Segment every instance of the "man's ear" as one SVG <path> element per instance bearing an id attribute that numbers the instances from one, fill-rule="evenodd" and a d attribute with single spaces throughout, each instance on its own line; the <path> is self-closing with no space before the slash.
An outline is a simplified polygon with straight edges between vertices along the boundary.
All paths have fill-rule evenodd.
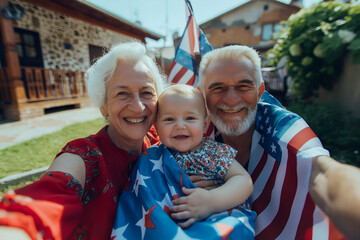
<path id="1" fill-rule="evenodd" d="M 204 98 L 205 98 L 205 94 L 199 86 L 195 87 L 198 89 Z M 205 101 L 206 103 L 206 98 Z"/>
<path id="2" fill-rule="evenodd" d="M 261 97 L 265 90 L 265 86 L 263 81 L 262 83 L 258 90 L 258 99 L 259 101 Z"/>

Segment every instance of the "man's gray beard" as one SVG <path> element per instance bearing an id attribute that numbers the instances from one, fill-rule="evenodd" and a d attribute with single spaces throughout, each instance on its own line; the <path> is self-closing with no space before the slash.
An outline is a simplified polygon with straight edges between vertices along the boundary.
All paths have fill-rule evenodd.
<path id="1" fill-rule="evenodd" d="M 244 120 L 241 120 L 241 117 L 232 117 L 231 120 L 231 125 L 228 125 L 216 114 L 218 107 L 215 107 L 214 111 L 210 113 L 211 119 L 213 123 L 216 127 L 220 133 L 229 136 L 238 136 L 243 134 L 247 131 L 249 130 L 249 129 L 255 121 L 257 110 L 257 104 L 253 111 L 250 107 L 251 106 L 246 106 L 247 110 L 248 110 L 248 114 Z"/>

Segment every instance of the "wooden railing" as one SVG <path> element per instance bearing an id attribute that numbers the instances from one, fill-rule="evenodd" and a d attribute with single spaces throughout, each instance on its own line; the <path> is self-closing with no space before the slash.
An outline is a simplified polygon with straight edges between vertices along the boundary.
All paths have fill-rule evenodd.
<path id="1" fill-rule="evenodd" d="M 86 96 L 85 73 L 77 70 L 75 71 L 69 70 L 49 69 L 37 68 L 21 67 L 22 74 L 22 78 L 24 82 L 26 92 L 28 101 L 49 100 L 67 98 Z"/>
<path id="2" fill-rule="evenodd" d="M 1 102 L 10 103 L 11 101 L 11 94 L 9 81 L 7 77 L 6 70 L 6 68 L 0 68 L 0 100 Z"/>

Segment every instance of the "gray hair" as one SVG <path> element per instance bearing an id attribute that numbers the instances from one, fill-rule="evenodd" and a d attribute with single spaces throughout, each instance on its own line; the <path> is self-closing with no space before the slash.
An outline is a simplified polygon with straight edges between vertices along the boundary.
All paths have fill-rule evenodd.
<path id="1" fill-rule="evenodd" d="M 254 75 L 255 73 L 256 80 L 255 84 L 258 92 L 259 88 L 263 82 L 262 74 L 261 69 L 261 59 L 258 53 L 252 48 L 245 46 L 235 45 L 231 45 L 233 46 L 228 46 L 216 49 L 209 52 L 204 55 L 200 63 L 199 74 L 199 86 L 204 94 L 204 73 L 210 64 L 219 60 L 240 60 L 244 58 L 248 59 L 252 63 L 253 67 Z"/>
<path id="2" fill-rule="evenodd" d="M 95 106 L 100 107 L 104 104 L 106 97 L 106 85 L 111 78 L 119 62 L 122 61 L 132 63 L 142 62 L 148 67 L 154 80 L 157 93 L 159 96 L 164 87 L 164 77 L 153 56 L 148 53 L 146 47 L 143 43 L 136 41 L 120 43 L 112 47 L 109 52 L 105 54 L 94 63 L 86 72 L 85 78 L 86 80 L 88 95 Z"/>

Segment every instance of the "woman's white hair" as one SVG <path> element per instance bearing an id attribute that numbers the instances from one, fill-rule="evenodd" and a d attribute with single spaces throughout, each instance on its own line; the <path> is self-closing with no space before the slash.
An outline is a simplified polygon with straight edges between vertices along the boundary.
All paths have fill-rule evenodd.
<path id="1" fill-rule="evenodd" d="M 157 93 L 159 96 L 164 87 L 164 77 L 153 56 L 148 53 L 146 47 L 143 43 L 136 41 L 128 42 L 120 43 L 112 47 L 109 52 L 105 54 L 94 63 L 86 72 L 85 78 L 86 80 L 88 95 L 95 106 L 100 107 L 104 104 L 106 96 L 106 88 L 107 82 L 111 79 L 116 67 L 119 62 L 134 63 L 141 62 L 148 67 L 154 80 Z"/>
<path id="2" fill-rule="evenodd" d="M 231 45 L 233 46 L 228 46 L 216 49 L 209 52 L 204 55 L 200 63 L 199 74 L 199 86 L 203 93 L 204 91 L 204 73 L 209 65 L 213 62 L 221 60 L 240 60 L 244 58 L 248 59 L 252 63 L 253 67 L 252 71 L 254 72 L 256 80 L 255 84 L 258 92 L 260 87 L 263 81 L 261 69 L 261 59 L 258 53 L 252 48 L 245 46 L 235 45 Z"/>

